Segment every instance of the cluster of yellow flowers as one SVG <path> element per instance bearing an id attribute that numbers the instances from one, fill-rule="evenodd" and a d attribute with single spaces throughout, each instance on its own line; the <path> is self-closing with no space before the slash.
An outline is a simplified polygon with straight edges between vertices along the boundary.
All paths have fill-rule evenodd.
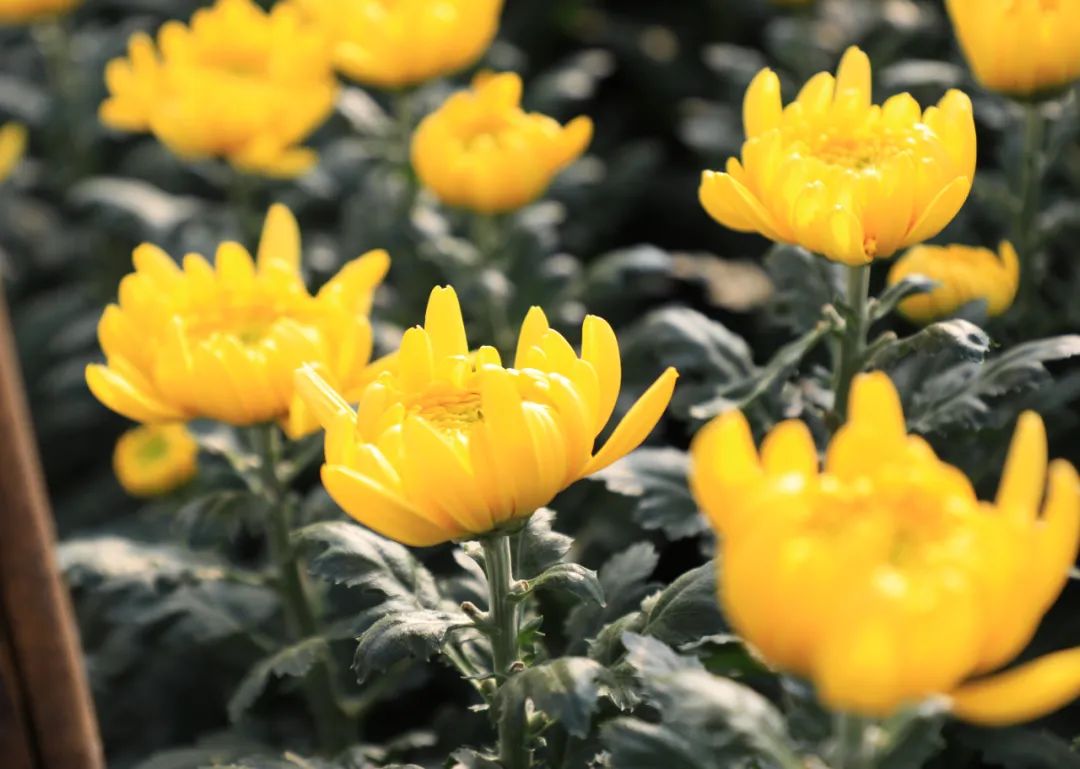
<path id="1" fill-rule="evenodd" d="M 730 229 L 759 233 L 776 241 L 795 243 L 833 260 L 856 265 L 891 256 L 899 249 L 933 237 L 951 221 L 966 200 L 974 178 L 976 143 L 971 101 L 961 91 L 950 91 L 937 106 L 923 112 L 909 93 L 891 97 L 882 106 L 872 105 L 870 61 L 860 49 L 850 48 L 844 56 L 836 77 L 820 72 L 805 85 L 794 102 L 783 108 L 778 77 L 768 68 L 757 75 L 746 93 L 743 113 L 747 139 L 740 159 L 731 158 L 724 173 L 705 171 L 699 196 L 708 213 Z"/>
<path id="2" fill-rule="evenodd" d="M 620 389 L 621 365 L 618 344 L 612 328 L 600 317 L 587 316 L 582 327 L 582 349 L 580 357 L 561 334 L 550 328 L 542 310 L 534 306 L 522 324 L 513 368 L 503 367 L 497 349 L 486 345 L 470 353 L 458 299 L 452 288 L 435 288 L 429 300 L 424 326 L 407 330 L 393 368 L 384 372 L 360 394 L 356 410 L 309 367 L 297 373 L 298 390 L 327 431 L 326 459 L 321 477 L 329 493 L 350 515 L 371 528 L 406 544 L 424 546 L 488 533 L 529 515 L 574 481 L 598 471 L 635 449 L 651 432 L 672 398 L 677 373 L 672 367 L 666 370 L 619 422 L 604 445 L 594 453 L 593 444 L 613 413 Z"/>
<path id="3" fill-rule="evenodd" d="M 622 376 L 618 340 L 605 320 L 585 317 L 580 353 L 534 307 L 523 320 L 511 368 L 493 346 L 469 347 L 457 294 L 449 286 L 432 290 L 423 325 L 407 330 L 395 354 L 372 364 L 371 300 L 390 264 L 386 252 L 374 251 L 349 263 L 314 295 L 300 275 L 300 233 L 291 212 L 278 204 L 270 209 L 255 259 L 237 242 L 220 245 L 213 265 L 197 254 L 177 262 L 155 246 L 142 245 L 97 331 L 107 362 L 86 368 L 87 385 L 106 406 L 146 425 L 121 438 L 114 458 L 117 475 L 132 494 L 157 494 L 191 477 L 197 451 L 182 423 L 200 416 L 239 426 L 276 421 L 293 437 L 325 428 L 324 487 L 346 512 L 375 531 L 411 546 L 425 546 L 510 530 L 576 480 L 606 467 L 642 444 L 672 399 L 677 372 L 665 370 L 596 447 L 616 407 Z M 1062 652 L 1000 676 L 984 678 L 1020 653 L 1063 585 L 1080 543 L 1080 480 L 1067 462 L 1048 463 L 1044 425 L 1034 413 L 1021 416 L 996 501 L 979 501 L 968 479 L 907 430 L 899 396 L 884 373 L 856 376 L 847 421 L 828 445 L 823 466 L 807 425 L 792 420 L 776 426 L 757 451 L 745 416 L 729 411 L 705 427 L 694 441 L 691 486 L 721 538 L 720 599 L 734 627 L 771 665 L 812 680 L 825 703 L 840 711 L 882 716 L 932 696 L 945 696 L 960 717 L 992 725 L 1031 719 L 1073 698 L 1080 683 L 1080 651 Z M 705 171 L 700 188 L 701 205 L 720 223 L 859 267 L 915 246 L 892 267 L 889 283 L 922 273 L 941 285 L 900 305 L 909 318 L 925 323 L 981 298 L 992 316 L 1006 311 L 1017 291 L 1020 255 L 1006 242 L 999 257 L 984 248 L 919 246 L 949 224 L 970 194 L 977 147 L 971 100 L 956 90 L 925 110 L 907 93 L 873 104 L 870 59 L 851 47 L 835 75 L 819 72 L 785 107 L 777 74 L 765 69 L 752 81 L 744 100 L 745 145 L 722 172 Z M 117 128 L 148 130 L 183 157 L 222 156 L 241 169 L 286 176 L 309 169 L 316 155 L 300 145 L 334 107 L 337 70 L 364 84 L 400 89 L 474 64 L 494 37 L 501 1 L 282 0 L 266 12 L 249 0 L 218 0 L 212 8 L 131 41 L 130 56 L 110 63 L 102 119 Z M 565 125 L 521 108 L 522 82 L 514 73 L 483 73 L 420 123 L 411 146 L 412 161 L 419 178 L 443 203 L 489 214 L 516 209 L 535 199 L 589 145 L 593 124 L 584 116 Z M 1064 52 L 1067 31 L 1075 42 L 1080 10 L 1065 0 L 949 1 L 949 10 L 978 77 L 990 87 L 1025 96 L 1072 81 L 1080 71 L 1080 55 Z M 1015 67 L 1012 49 L 987 50 L 1012 25 L 1045 42 L 1045 56 Z"/>
<path id="4" fill-rule="evenodd" d="M 965 680 L 1001 668 L 1022 650 L 1066 581 L 1080 542 L 1080 482 L 1072 465 L 1058 460 L 1050 466 L 1046 502 L 1047 448 L 1042 420 L 1030 411 L 1020 419 L 995 503 L 980 502 L 964 473 L 938 459 L 925 440 L 907 434 L 899 398 L 889 378 L 880 373 L 861 376 L 854 385 L 848 422 L 833 436 L 822 469 L 808 428 L 801 421 L 784 422 L 770 432 L 758 454 L 744 415 L 734 410 L 715 419 L 694 440 L 691 482 L 696 497 L 723 540 L 719 563 L 722 605 L 738 631 L 773 665 L 812 679 L 825 703 L 838 710 L 882 716 L 933 695 L 951 695 L 954 713 L 969 720 L 998 725 L 1032 719 L 1071 700 L 1080 686 L 1075 650 L 999 679 Z"/>
<path id="5" fill-rule="evenodd" d="M 300 237 L 295 219 L 285 206 L 277 205 L 270 210 L 255 261 L 241 244 L 227 242 L 219 246 L 213 268 L 201 255 L 188 254 L 180 267 L 162 250 L 145 243 L 134 251 L 135 272 L 121 280 L 118 303 L 106 308 L 97 332 L 108 363 L 87 366 L 86 381 L 97 398 L 114 410 L 136 421 L 157 423 L 205 417 L 236 425 L 249 425 L 278 419 L 289 434 L 299 436 L 315 428 L 305 408 L 293 395 L 293 371 L 303 364 L 315 365 L 335 384 L 350 390 L 363 381 L 373 342 L 368 316 L 374 291 L 390 266 L 385 251 L 373 251 L 349 263 L 314 296 L 306 290 L 300 272 Z"/>

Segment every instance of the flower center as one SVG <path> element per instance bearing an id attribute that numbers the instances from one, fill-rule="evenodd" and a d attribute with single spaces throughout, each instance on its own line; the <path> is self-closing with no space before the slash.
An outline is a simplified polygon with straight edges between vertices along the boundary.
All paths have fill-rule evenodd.
<path id="1" fill-rule="evenodd" d="M 825 134 L 810 146 L 813 156 L 828 164 L 856 171 L 862 171 L 879 166 L 886 160 L 902 152 L 904 148 L 903 142 L 887 135 L 874 135 L 860 136 Z"/>
<path id="2" fill-rule="evenodd" d="M 461 390 L 439 389 L 424 393 L 415 397 L 408 407 L 410 413 L 420 416 L 437 428 L 444 431 L 463 431 L 473 424 L 483 420 L 480 392 L 473 390 Z"/>
<path id="3" fill-rule="evenodd" d="M 145 439 L 138 447 L 136 454 L 140 463 L 144 465 L 152 465 L 164 459 L 168 456 L 170 447 L 167 439 L 163 435 L 157 434 L 152 434 Z"/>
<path id="4" fill-rule="evenodd" d="M 200 341 L 217 333 L 236 337 L 243 344 L 249 346 L 255 345 L 264 339 L 274 324 L 283 314 L 278 308 L 253 306 L 243 307 L 231 306 L 218 306 L 204 309 L 185 318 L 185 325 L 189 336 Z"/>

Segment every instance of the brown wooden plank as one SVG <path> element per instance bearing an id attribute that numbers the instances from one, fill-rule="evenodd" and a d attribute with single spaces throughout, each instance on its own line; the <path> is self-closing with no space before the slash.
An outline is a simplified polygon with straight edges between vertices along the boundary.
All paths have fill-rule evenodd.
<path id="1" fill-rule="evenodd" d="M 0 625 L 0 753 L 5 769 L 35 769 L 35 763 L 32 752 L 31 737 L 25 720 L 24 700 L 20 691 L 20 680 L 10 653 L 10 644 L 6 636 L 5 628 Z"/>
<path id="2" fill-rule="evenodd" d="M 104 760 L 69 596 L 61 578 L 55 554 L 55 532 L 23 387 L 7 306 L 0 286 L 0 622 L 7 630 L 13 660 L 25 699 L 24 713 L 41 769 L 104 769 Z"/>

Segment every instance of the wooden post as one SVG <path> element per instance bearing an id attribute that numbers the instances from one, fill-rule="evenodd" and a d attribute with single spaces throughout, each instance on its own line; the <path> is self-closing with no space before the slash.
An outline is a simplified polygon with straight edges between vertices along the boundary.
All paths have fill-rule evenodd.
<path id="1" fill-rule="evenodd" d="M 69 596 L 61 578 L 55 554 L 55 532 L 34 437 L 6 302 L 0 289 L 0 627 L 3 631 L 0 641 L 11 661 L 1 666 L 3 698 L 22 710 L 12 725 L 5 719 L 0 728 L 5 731 L 22 723 L 36 769 L 104 769 L 104 759 Z"/>

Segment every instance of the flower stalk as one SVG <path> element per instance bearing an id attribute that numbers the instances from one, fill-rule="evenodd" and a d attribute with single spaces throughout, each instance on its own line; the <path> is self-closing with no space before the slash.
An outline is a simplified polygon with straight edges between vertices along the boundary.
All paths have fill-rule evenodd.
<path id="1" fill-rule="evenodd" d="M 291 540 L 294 503 L 278 473 L 280 454 L 280 435 L 273 423 L 253 427 L 254 441 L 259 454 L 261 491 L 268 505 L 267 535 L 271 556 L 277 571 L 276 587 L 278 591 L 291 640 L 297 642 L 317 636 L 319 632 L 318 622 L 299 559 Z M 329 651 L 325 649 L 304 680 L 304 694 L 324 753 L 335 754 L 351 744 L 355 736 L 354 726 L 341 704 L 337 689 L 337 670 Z"/>
<path id="2" fill-rule="evenodd" d="M 1037 297 L 1037 289 L 1042 277 L 1043 264 L 1039 251 L 1039 240 L 1036 226 L 1040 203 L 1040 190 L 1043 178 L 1042 158 L 1045 135 L 1045 126 L 1039 101 L 1024 103 L 1023 151 L 1020 185 L 1020 198 L 1014 225 L 1014 238 L 1022 267 L 1021 288 L 1021 309 L 1024 314 L 1029 313 Z"/>
<path id="3" fill-rule="evenodd" d="M 517 602 L 512 598 L 513 570 L 510 536 L 503 532 L 498 532 L 482 540 L 489 593 L 489 624 L 486 630 L 491 642 L 492 652 L 492 672 L 499 687 L 514 673 L 512 668 L 518 657 L 519 616 Z M 527 769 L 530 763 L 524 730 L 525 722 L 523 713 L 505 714 L 498 722 L 498 746 L 499 760 L 505 769 Z"/>
<path id="4" fill-rule="evenodd" d="M 833 718 L 834 728 L 835 751 L 832 769 L 875 769 L 875 763 L 868 748 L 867 731 L 869 726 L 866 720 L 857 716 L 844 713 L 836 713 Z"/>
<path id="5" fill-rule="evenodd" d="M 498 215 L 475 213 L 471 219 L 470 237 L 479 255 L 481 268 L 490 270 L 501 276 L 508 276 L 513 268 L 513 259 L 507 247 L 507 239 L 502 219 Z M 514 332 L 509 317 L 509 301 L 508 286 L 495 285 L 492 289 L 488 309 L 489 319 L 496 348 L 503 352 L 512 351 L 514 343 Z"/>
<path id="6" fill-rule="evenodd" d="M 846 300 L 848 311 L 839 348 L 839 353 L 834 374 L 834 417 L 836 425 L 843 424 L 848 410 L 848 402 L 852 381 L 862 368 L 866 351 L 867 335 L 869 328 L 868 310 L 870 269 L 869 265 L 860 265 L 847 267 L 847 283 Z"/>

